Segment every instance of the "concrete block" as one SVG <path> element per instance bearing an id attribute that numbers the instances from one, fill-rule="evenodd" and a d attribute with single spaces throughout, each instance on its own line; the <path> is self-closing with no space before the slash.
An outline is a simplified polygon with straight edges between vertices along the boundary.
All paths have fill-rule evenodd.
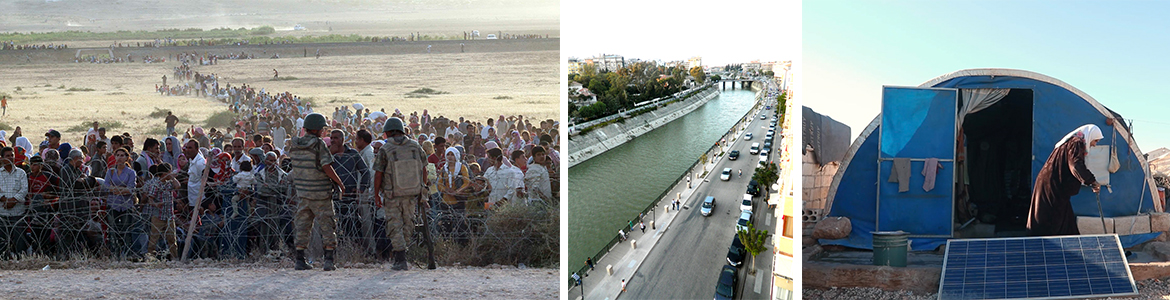
<path id="1" fill-rule="evenodd" d="M 1151 226 L 1151 232 L 1165 232 L 1170 231 L 1170 213 L 1159 212 L 1155 212 L 1150 214 Z"/>
<path id="2" fill-rule="evenodd" d="M 1104 231 L 1101 227 L 1101 219 L 1097 217 L 1077 216 L 1077 224 L 1080 234 L 1102 234 L 1113 233 L 1115 227 L 1113 218 L 1105 218 L 1105 227 Z"/>
<path id="3" fill-rule="evenodd" d="M 637 249 L 637 244 L 636 240 L 631 240 L 631 245 L 632 249 Z"/>
<path id="4" fill-rule="evenodd" d="M 607 264 L 606 269 L 608 275 L 613 275 L 614 273 L 613 267 L 612 265 L 608 265 Z"/>
<path id="5" fill-rule="evenodd" d="M 1150 223 L 1150 215 L 1139 215 L 1135 216 L 1114 217 L 1114 228 L 1116 233 L 1120 235 L 1137 234 L 1147 233 L 1151 232 Z"/>

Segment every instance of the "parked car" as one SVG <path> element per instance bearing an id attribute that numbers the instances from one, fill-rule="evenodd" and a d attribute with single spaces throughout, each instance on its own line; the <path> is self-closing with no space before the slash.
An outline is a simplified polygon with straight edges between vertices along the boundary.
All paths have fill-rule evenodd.
<path id="1" fill-rule="evenodd" d="M 701 206 L 701 210 L 700 211 L 702 216 L 708 216 L 712 214 L 714 206 L 715 206 L 715 198 L 712 196 L 707 196 Z"/>
<path id="2" fill-rule="evenodd" d="M 739 231 L 746 230 L 748 222 L 751 220 L 752 212 L 753 211 L 747 210 L 741 212 L 741 215 L 737 222 L 736 227 L 736 231 L 738 232 Z"/>
<path id="3" fill-rule="evenodd" d="M 730 265 L 735 267 L 739 267 L 743 262 L 746 252 L 745 247 L 740 240 L 738 234 L 736 234 L 727 254 L 727 260 Z"/>
<path id="4" fill-rule="evenodd" d="M 766 151 L 772 148 L 773 144 L 773 142 L 772 140 L 768 140 L 764 142 L 764 148 L 763 146 L 764 151 Z"/>
<path id="5" fill-rule="evenodd" d="M 760 143 L 756 142 L 751 145 L 749 153 L 753 155 L 755 155 L 759 153 L 760 147 Z"/>
<path id="6" fill-rule="evenodd" d="M 724 265 L 720 273 L 719 280 L 717 283 L 716 291 L 714 299 L 719 300 L 728 299 L 726 300 L 735 299 L 735 287 L 737 279 L 737 268 L 728 265 Z"/>
<path id="7" fill-rule="evenodd" d="M 731 150 L 728 156 L 730 160 L 737 160 L 740 154 L 741 153 L 737 150 Z"/>
<path id="8" fill-rule="evenodd" d="M 749 181 L 749 183 L 747 187 L 747 194 L 750 194 L 754 196 L 759 196 L 760 192 L 759 185 L 757 181 L 753 179 L 753 180 Z"/>
<path id="9" fill-rule="evenodd" d="M 726 168 L 721 172 L 720 179 L 724 181 L 729 181 L 731 177 L 732 168 Z"/>
<path id="10" fill-rule="evenodd" d="M 496 34 L 488 34 L 486 37 L 486 39 L 490 40 L 494 40 L 498 38 L 497 37 Z"/>
<path id="11" fill-rule="evenodd" d="M 753 210 L 753 199 L 752 201 L 753 196 L 750 194 L 746 194 L 746 193 L 743 195 L 743 199 L 741 205 L 741 211 L 749 211 L 749 212 Z"/>

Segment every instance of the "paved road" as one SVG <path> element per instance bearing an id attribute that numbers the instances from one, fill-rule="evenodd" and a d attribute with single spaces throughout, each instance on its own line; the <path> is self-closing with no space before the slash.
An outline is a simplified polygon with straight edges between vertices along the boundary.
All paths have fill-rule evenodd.
<path id="1" fill-rule="evenodd" d="M 755 136 L 750 140 L 738 139 L 729 150 L 740 150 L 741 154 L 738 160 L 732 161 L 725 158 L 712 169 L 708 183 L 701 186 L 683 203 L 686 207 L 674 221 L 642 264 L 627 286 L 627 292 L 620 295 L 621 299 L 702 299 L 713 296 L 719 272 L 726 263 L 726 254 L 735 234 L 734 226 L 740 215 L 740 202 L 756 165 L 759 160 L 757 155 L 751 155 L 748 150 L 753 142 L 763 143 L 765 133 L 770 120 L 760 120 L 757 112 L 746 129 Z M 771 290 L 771 252 L 770 248 L 754 259 L 760 280 L 757 286 L 756 276 L 746 276 L 746 268 L 741 266 L 737 295 L 743 295 L 745 299 L 767 298 Z M 775 213 L 757 198 L 752 222 L 775 233 Z M 715 196 L 716 206 L 712 216 L 702 217 L 698 207 L 707 196 Z M 719 172 L 727 166 L 733 169 L 733 178 L 729 181 L 720 181 Z M 737 169 L 744 169 L 743 176 L 734 176 Z"/>

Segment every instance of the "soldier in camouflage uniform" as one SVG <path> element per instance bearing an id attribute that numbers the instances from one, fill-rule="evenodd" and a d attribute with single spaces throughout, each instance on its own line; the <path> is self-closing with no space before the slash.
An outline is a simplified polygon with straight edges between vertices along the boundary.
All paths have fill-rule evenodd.
<path id="1" fill-rule="evenodd" d="M 324 142 L 320 137 L 322 129 L 327 122 L 322 114 L 314 113 L 305 117 L 304 126 L 307 136 L 291 138 L 289 155 L 292 161 L 291 174 L 298 198 L 296 210 L 294 214 L 295 234 L 295 270 L 306 270 L 311 268 L 305 261 L 305 250 L 309 243 L 311 230 L 315 224 L 321 233 L 324 246 L 324 271 L 334 271 L 334 249 L 337 243 L 335 228 L 336 224 L 333 202 L 333 185 L 336 184 L 344 192 L 344 186 L 332 167 L 332 156 Z"/>
<path id="2" fill-rule="evenodd" d="M 405 253 L 414 227 L 413 218 L 418 204 L 429 205 L 422 196 L 426 193 L 426 154 L 418 142 L 406 136 L 402 120 L 396 117 L 391 117 L 384 126 L 384 132 L 388 141 L 379 150 L 374 161 L 375 177 L 374 175 L 375 204 L 385 208 L 387 234 L 391 241 L 394 261 L 392 270 L 408 270 Z M 383 197 L 387 198 L 383 204 Z"/>

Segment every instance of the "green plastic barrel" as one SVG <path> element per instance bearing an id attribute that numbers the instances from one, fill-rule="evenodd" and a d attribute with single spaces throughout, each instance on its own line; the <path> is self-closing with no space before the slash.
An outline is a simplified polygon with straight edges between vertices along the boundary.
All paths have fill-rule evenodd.
<path id="1" fill-rule="evenodd" d="M 873 232 L 873 265 L 880 266 L 905 267 L 907 262 L 907 258 L 909 242 L 908 238 L 909 233 L 901 231 L 879 231 Z"/>

